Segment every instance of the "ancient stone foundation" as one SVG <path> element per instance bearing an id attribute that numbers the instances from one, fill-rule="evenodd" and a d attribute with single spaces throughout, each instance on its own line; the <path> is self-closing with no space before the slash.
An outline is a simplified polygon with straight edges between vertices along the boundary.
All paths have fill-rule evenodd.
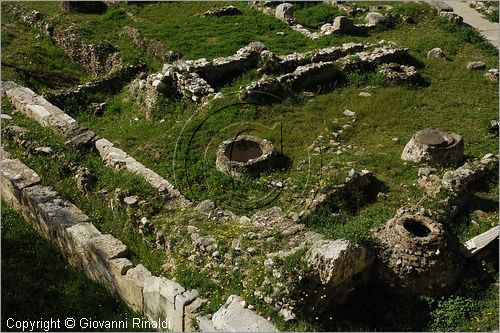
<path id="1" fill-rule="evenodd" d="M 378 277 L 396 291 L 400 293 L 420 295 L 438 295 L 450 289 L 453 285 L 460 273 L 460 263 L 458 250 L 447 236 L 441 224 L 420 214 L 409 216 L 404 216 L 392 219 L 374 231 L 374 235 L 379 242 L 381 249 L 379 255 L 377 269 Z"/>
<path id="2" fill-rule="evenodd" d="M 444 132 L 438 129 L 424 129 L 415 133 L 405 147 L 401 156 L 402 159 L 418 163 L 441 164 L 445 164 L 443 165 L 460 163 L 463 159 L 464 143 L 462 137 L 454 133 L 450 133 Z"/>
<path id="3" fill-rule="evenodd" d="M 18 159 L 10 159 L 9 154 L 0 149 L 0 174 L 2 197 L 5 202 L 23 215 L 43 237 L 51 241 L 61 252 L 70 264 L 82 270 L 93 280 L 103 285 L 112 293 L 123 299 L 127 306 L 153 321 L 165 321 L 170 331 L 194 331 L 193 323 L 198 321 L 201 331 L 222 331 L 230 330 L 253 331 L 277 331 L 271 323 L 251 310 L 241 308 L 240 303 L 241 299 L 236 296 L 231 296 L 226 303 L 213 317 L 213 325 L 206 326 L 198 311 L 204 300 L 199 298 L 197 290 L 187 290 L 176 282 L 163 277 L 155 276 L 141 264 L 136 265 L 128 259 L 128 249 L 122 242 L 108 234 L 103 234 L 90 223 L 88 216 L 70 202 L 62 198 L 49 187 L 39 185 L 41 178 Z"/>
<path id="4" fill-rule="evenodd" d="M 222 142 L 217 151 L 216 166 L 219 170 L 235 177 L 253 177 L 257 176 L 264 171 L 269 169 L 273 166 L 274 158 L 276 153 L 272 144 L 270 141 L 247 135 L 244 135 Z"/>

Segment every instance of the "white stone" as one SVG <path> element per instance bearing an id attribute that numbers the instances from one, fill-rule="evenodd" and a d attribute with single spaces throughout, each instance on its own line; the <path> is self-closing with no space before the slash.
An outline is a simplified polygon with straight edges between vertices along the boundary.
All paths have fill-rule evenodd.
<path id="1" fill-rule="evenodd" d="M 224 306 L 215 313 L 213 315 L 212 320 L 215 330 L 226 332 L 276 332 L 278 331 L 274 325 L 269 321 L 253 312 L 252 310 L 242 307 L 241 302 L 244 300 L 235 295 L 231 295 L 227 300 Z"/>
<path id="2" fill-rule="evenodd" d="M 343 113 L 344 116 L 348 116 L 352 117 L 356 115 L 356 113 L 350 110 L 345 110 Z"/>

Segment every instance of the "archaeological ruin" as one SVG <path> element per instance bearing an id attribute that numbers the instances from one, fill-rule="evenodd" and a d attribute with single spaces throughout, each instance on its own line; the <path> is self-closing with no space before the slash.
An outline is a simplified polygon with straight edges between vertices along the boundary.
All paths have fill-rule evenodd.
<path id="1" fill-rule="evenodd" d="M 96 322 L 107 323 L 115 318 L 129 323 L 127 329 L 188 332 L 373 331 L 498 331 L 498 263 L 498 40 L 481 27 L 498 28 L 498 3 L 433 1 L 407 2 L 322 1 L 314 2 L 253 1 L 249 3 L 104 1 L 2 2 L 2 47 L 0 172 L 2 212 L 2 271 L 9 273 L 2 280 L 2 330 L 14 330 L 6 320 L 31 311 L 44 320 L 58 312 L 77 319 L 76 330 L 86 331 L 77 320 L 92 313 Z M 49 248 L 59 255 L 64 267 L 44 264 Z M 41 269 L 51 286 L 31 282 Z M 154 326 L 147 329 L 129 326 L 135 318 Z M 71 295 L 72 303 L 66 306 L 64 293 Z"/>

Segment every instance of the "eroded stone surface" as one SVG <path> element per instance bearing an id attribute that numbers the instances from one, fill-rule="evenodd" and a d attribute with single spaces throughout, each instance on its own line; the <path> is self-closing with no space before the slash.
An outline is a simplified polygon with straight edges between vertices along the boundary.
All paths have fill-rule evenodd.
<path id="1" fill-rule="evenodd" d="M 445 54 L 441 48 L 432 48 L 427 54 L 427 58 L 434 59 L 446 59 L 446 55 Z"/>
<path id="2" fill-rule="evenodd" d="M 270 141 L 247 135 L 241 135 L 236 138 L 224 141 L 219 147 L 217 151 L 216 167 L 221 171 L 236 177 L 253 177 L 257 176 L 262 172 L 272 167 L 276 153 L 272 144 Z"/>
<path id="3" fill-rule="evenodd" d="M 462 137 L 454 133 L 445 132 L 438 129 L 429 128 L 419 131 L 415 133 L 405 147 L 401 156 L 402 159 L 412 161 L 418 163 L 445 164 L 453 164 L 461 162 L 463 158 L 464 143 Z"/>
<path id="4" fill-rule="evenodd" d="M 227 300 L 224 306 L 212 315 L 212 324 L 216 331 L 231 332 L 276 332 L 278 331 L 274 325 L 269 321 L 258 315 L 253 311 L 245 308 L 241 306 L 242 299 L 235 295 L 231 295 Z"/>
<path id="5" fill-rule="evenodd" d="M 382 250 L 378 255 L 377 271 L 379 278 L 400 293 L 417 294 L 438 295 L 450 289 L 460 274 L 461 264 L 456 247 L 445 233 L 441 224 L 422 215 L 407 215 L 389 220 L 386 224 L 374 230 L 374 235 L 381 245 Z"/>

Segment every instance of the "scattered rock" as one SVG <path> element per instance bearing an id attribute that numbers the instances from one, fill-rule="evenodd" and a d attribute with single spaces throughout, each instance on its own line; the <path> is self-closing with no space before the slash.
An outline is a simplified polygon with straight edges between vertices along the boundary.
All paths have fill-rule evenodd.
<path id="1" fill-rule="evenodd" d="M 380 72 L 385 78 L 389 80 L 397 83 L 410 82 L 417 82 L 419 78 L 418 74 L 414 66 L 410 66 L 402 65 L 395 63 L 390 63 L 386 64 L 383 64 Z"/>
<path id="2" fill-rule="evenodd" d="M 280 19 L 285 21 L 293 19 L 294 5 L 293 5 L 289 3 L 282 3 L 276 7 L 275 14 L 276 18 Z"/>
<path id="3" fill-rule="evenodd" d="M 3 113 L 1 114 L 0 115 L 0 119 L 7 120 L 11 120 L 12 118 L 11 116 Z"/>
<path id="4" fill-rule="evenodd" d="M 249 217 L 245 216 L 241 216 L 239 220 L 241 222 L 239 223 L 246 224 L 248 223 L 252 221 L 251 220 Z"/>
<path id="5" fill-rule="evenodd" d="M 368 92 L 361 92 L 360 91 L 359 96 L 364 97 L 369 97 L 372 95 Z"/>
<path id="6" fill-rule="evenodd" d="M 90 105 L 90 109 L 94 116 L 99 116 L 103 115 L 106 105 L 106 103 L 104 102 L 102 103 L 91 103 Z"/>
<path id="7" fill-rule="evenodd" d="M 214 16 L 218 17 L 223 16 L 227 16 L 242 15 L 243 13 L 237 8 L 231 5 L 226 7 L 210 10 L 202 14 L 202 16 Z"/>
<path id="8" fill-rule="evenodd" d="M 354 117 L 356 114 L 356 113 L 352 111 L 347 109 L 347 111 L 346 109 L 343 113 L 344 116 Z"/>
<path id="9" fill-rule="evenodd" d="M 415 21 L 413 17 L 411 16 L 403 16 L 402 19 L 402 21 L 406 23 L 411 24 L 415 23 Z"/>
<path id="10" fill-rule="evenodd" d="M 284 320 L 287 321 L 294 320 L 296 317 L 294 313 L 288 308 L 283 307 L 279 312 L 283 317 Z"/>
<path id="11" fill-rule="evenodd" d="M 131 206 L 135 206 L 138 202 L 141 199 L 136 195 L 132 195 L 134 196 L 128 196 L 123 199 L 123 201 L 126 205 Z"/>
<path id="12" fill-rule="evenodd" d="M 463 22 L 463 17 L 453 12 L 442 11 L 438 14 L 442 17 L 445 17 L 448 21 L 452 22 L 458 25 L 461 25 Z"/>
<path id="13" fill-rule="evenodd" d="M 86 193 L 92 190 L 95 186 L 97 182 L 97 178 L 95 174 L 91 173 L 89 169 L 85 167 L 78 167 L 76 172 L 75 177 L 77 184 L 77 188 L 81 191 L 85 193 Z"/>
<path id="14" fill-rule="evenodd" d="M 45 155 L 47 155 L 51 154 L 53 150 L 52 149 L 51 147 L 37 147 L 39 148 L 35 148 L 35 152 Z"/>
<path id="15" fill-rule="evenodd" d="M 489 132 L 498 135 L 499 133 L 499 121 L 497 120 L 491 120 L 490 123 Z"/>
<path id="16" fill-rule="evenodd" d="M 213 211 L 216 207 L 214 202 L 210 200 L 205 200 L 203 201 L 202 201 L 195 207 L 195 211 L 196 210 L 203 213 L 209 213 Z"/>
<path id="17" fill-rule="evenodd" d="M 432 48 L 427 54 L 427 58 L 432 59 L 446 59 L 446 55 L 445 54 L 441 48 Z"/>
<path id="18" fill-rule="evenodd" d="M 368 12 L 365 18 L 365 22 L 369 24 L 371 24 L 378 25 L 383 23 L 386 21 L 386 17 L 382 14 L 377 12 Z"/>
<path id="19" fill-rule="evenodd" d="M 467 65 L 467 69 L 472 70 L 482 70 L 486 68 L 486 64 L 484 62 L 478 61 L 474 61 L 472 62 L 468 62 Z"/>
<path id="20" fill-rule="evenodd" d="M 497 69 L 490 69 L 485 75 L 486 78 L 491 81 L 498 82 L 499 80 L 499 70 Z"/>

